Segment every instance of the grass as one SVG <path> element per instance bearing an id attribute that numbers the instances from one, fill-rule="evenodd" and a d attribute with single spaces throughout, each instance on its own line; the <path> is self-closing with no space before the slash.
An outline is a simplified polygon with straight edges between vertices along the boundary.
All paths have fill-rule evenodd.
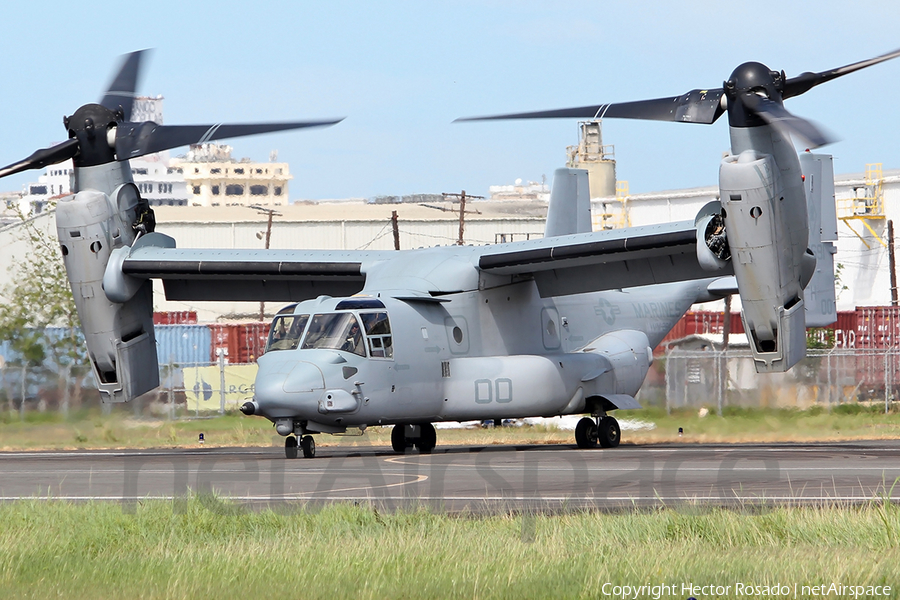
<path id="1" fill-rule="evenodd" d="M 667 509 L 619 514 L 574 513 L 558 515 L 447 516 L 421 511 L 382 513 L 372 506 L 331 505 L 317 510 L 243 512 L 237 509 L 229 516 L 206 509 L 203 498 L 193 497 L 181 504 L 159 501 L 140 503 L 132 513 L 115 504 L 24 501 L 0 506 L 0 597 L 45 598 L 323 598 L 598 598 L 605 583 L 617 585 L 676 584 L 680 599 L 682 583 L 732 585 L 738 582 L 755 585 L 786 584 L 892 585 L 892 597 L 898 597 L 900 549 L 900 507 L 876 501 L 860 507 L 779 508 L 753 515 L 718 509 L 683 512 Z"/>
<path id="2" fill-rule="evenodd" d="M 697 410 L 681 410 L 666 414 L 664 410 L 655 408 L 623 412 L 616 415 L 622 421 L 634 420 L 653 425 L 653 429 L 623 430 L 623 444 L 669 443 L 800 442 L 900 438 L 900 411 L 885 414 L 881 405 L 846 404 L 827 411 L 817 406 L 807 410 L 726 408 L 722 417 L 711 413 L 701 417 Z M 200 419 L 186 418 L 175 420 L 136 418 L 127 410 L 103 416 L 97 411 L 84 410 L 71 414 L 68 419 L 57 413 L 27 413 L 24 421 L 19 420 L 18 413 L 3 412 L 0 421 L 0 450 L 27 450 L 46 449 L 188 447 L 197 446 L 199 434 L 204 433 L 206 446 L 260 446 L 281 445 L 271 423 L 262 418 L 231 414 Z M 574 437 L 572 431 L 560 430 L 552 425 L 545 426 L 506 427 L 490 429 L 441 429 L 438 433 L 438 445 L 469 445 L 572 444 Z M 390 428 L 371 427 L 367 430 L 366 443 L 386 446 L 390 444 Z M 347 438 L 319 436 L 318 446 L 337 445 Z"/>

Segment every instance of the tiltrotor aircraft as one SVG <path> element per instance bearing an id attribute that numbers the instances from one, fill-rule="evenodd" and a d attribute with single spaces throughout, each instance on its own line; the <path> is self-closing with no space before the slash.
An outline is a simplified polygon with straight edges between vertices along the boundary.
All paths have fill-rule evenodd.
<path id="1" fill-rule="evenodd" d="M 899 51 L 822 73 L 807 73 L 791 78 L 753 62 L 739 66 L 722 88 L 693 91 L 673 98 L 485 118 L 579 117 L 634 118 L 710 123 L 728 111 L 732 150 L 720 165 L 720 200 L 707 204 L 691 221 L 592 232 L 586 171 L 571 169 L 556 170 L 544 239 L 477 247 L 454 246 L 398 251 L 179 249 L 172 238 L 154 230 L 153 212 L 132 181 L 128 158 L 202 140 L 334 123 L 327 122 L 175 127 L 128 121 L 141 53 L 130 55 L 101 103 L 83 106 L 65 121 L 70 140 L 0 170 L 1 176 L 74 158 L 75 194 L 58 201 L 58 239 L 103 400 L 125 402 L 159 385 L 151 300 L 151 279 L 161 279 L 169 300 L 290 301 L 274 318 L 266 353 L 259 358 L 254 398 L 240 408 L 245 414 L 266 417 L 285 438 L 286 457 L 315 456 L 314 434 L 391 424 L 393 450 L 430 452 L 436 445 L 435 422 L 584 414 L 574 433 L 578 448 L 618 446 L 621 431 L 610 411 L 640 407 L 635 398 L 652 361 L 652 350 L 692 304 L 738 293 L 758 372 L 785 371 L 805 356 L 805 327 L 834 322 L 833 245 L 822 238 L 823 216 L 835 210 L 830 156 L 794 152 L 791 132 L 819 145 L 827 140 L 816 126 L 785 111 L 782 102 L 828 80 L 900 55 Z"/>

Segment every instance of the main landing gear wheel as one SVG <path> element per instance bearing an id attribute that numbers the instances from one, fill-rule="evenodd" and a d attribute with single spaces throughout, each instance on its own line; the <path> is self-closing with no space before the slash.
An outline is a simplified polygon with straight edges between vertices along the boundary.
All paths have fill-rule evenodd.
<path id="1" fill-rule="evenodd" d="M 421 424 L 420 429 L 421 433 L 416 445 L 421 453 L 427 454 L 432 452 L 436 445 L 436 432 L 434 427 L 431 423 Z"/>
<path id="2" fill-rule="evenodd" d="M 394 451 L 398 453 L 405 453 L 407 446 L 405 431 L 405 424 L 394 424 L 391 435 L 391 444 Z"/>
<path id="3" fill-rule="evenodd" d="M 616 419 L 610 416 L 605 416 L 599 420 L 598 435 L 598 440 L 601 446 L 605 448 L 614 448 L 618 446 L 620 442 L 620 436 L 621 434 L 619 425 Z"/>
<path id="4" fill-rule="evenodd" d="M 298 454 L 298 441 L 296 437 L 292 435 L 286 437 L 285 442 L 285 454 L 286 458 L 291 459 L 297 458 Z"/>
<path id="5" fill-rule="evenodd" d="M 303 437 L 300 443 L 303 453 L 304 458 L 311 458 L 315 457 L 316 449 L 315 442 L 313 437 L 309 435 Z"/>
<path id="6" fill-rule="evenodd" d="M 587 449 L 596 447 L 598 440 L 597 427 L 593 419 L 584 416 L 577 424 L 575 430 L 575 437 L 577 446 L 583 449 Z"/>

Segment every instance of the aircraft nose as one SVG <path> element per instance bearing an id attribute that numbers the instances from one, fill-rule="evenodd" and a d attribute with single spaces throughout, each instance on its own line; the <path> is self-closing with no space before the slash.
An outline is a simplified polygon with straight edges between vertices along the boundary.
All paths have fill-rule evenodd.
<path id="1" fill-rule="evenodd" d="M 289 364 L 264 364 L 260 361 L 256 379 L 254 398 L 262 413 L 271 416 L 286 412 L 296 416 L 306 407 L 310 407 L 314 412 L 319 397 L 324 390 L 324 377 L 320 369 L 310 362 L 293 361 Z"/>
<path id="2" fill-rule="evenodd" d="M 309 392 L 317 390 L 324 390 L 324 377 L 322 371 L 314 364 L 307 362 L 298 362 L 283 381 L 283 391 L 289 393 L 294 393 Z"/>

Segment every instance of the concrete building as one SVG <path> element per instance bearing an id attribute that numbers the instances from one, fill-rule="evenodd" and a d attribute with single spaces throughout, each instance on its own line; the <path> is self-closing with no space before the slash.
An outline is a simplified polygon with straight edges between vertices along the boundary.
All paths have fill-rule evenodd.
<path id="1" fill-rule="evenodd" d="M 189 206 L 243 206 L 258 205 L 268 207 L 289 205 L 288 184 L 291 179 L 288 164 L 275 162 L 277 154 L 273 151 L 270 163 L 256 163 L 247 158 L 236 160 L 231 157 L 231 146 L 209 143 L 193 145 L 186 155 L 172 160 L 170 165 L 185 181 L 189 195 Z"/>
<path id="2" fill-rule="evenodd" d="M 517 179 L 513 185 L 501 185 L 489 186 L 489 199 L 493 201 L 532 201 L 549 202 L 550 194 L 550 189 L 545 176 L 541 182 L 536 182 L 530 181 L 524 184 L 522 179 Z"/>

